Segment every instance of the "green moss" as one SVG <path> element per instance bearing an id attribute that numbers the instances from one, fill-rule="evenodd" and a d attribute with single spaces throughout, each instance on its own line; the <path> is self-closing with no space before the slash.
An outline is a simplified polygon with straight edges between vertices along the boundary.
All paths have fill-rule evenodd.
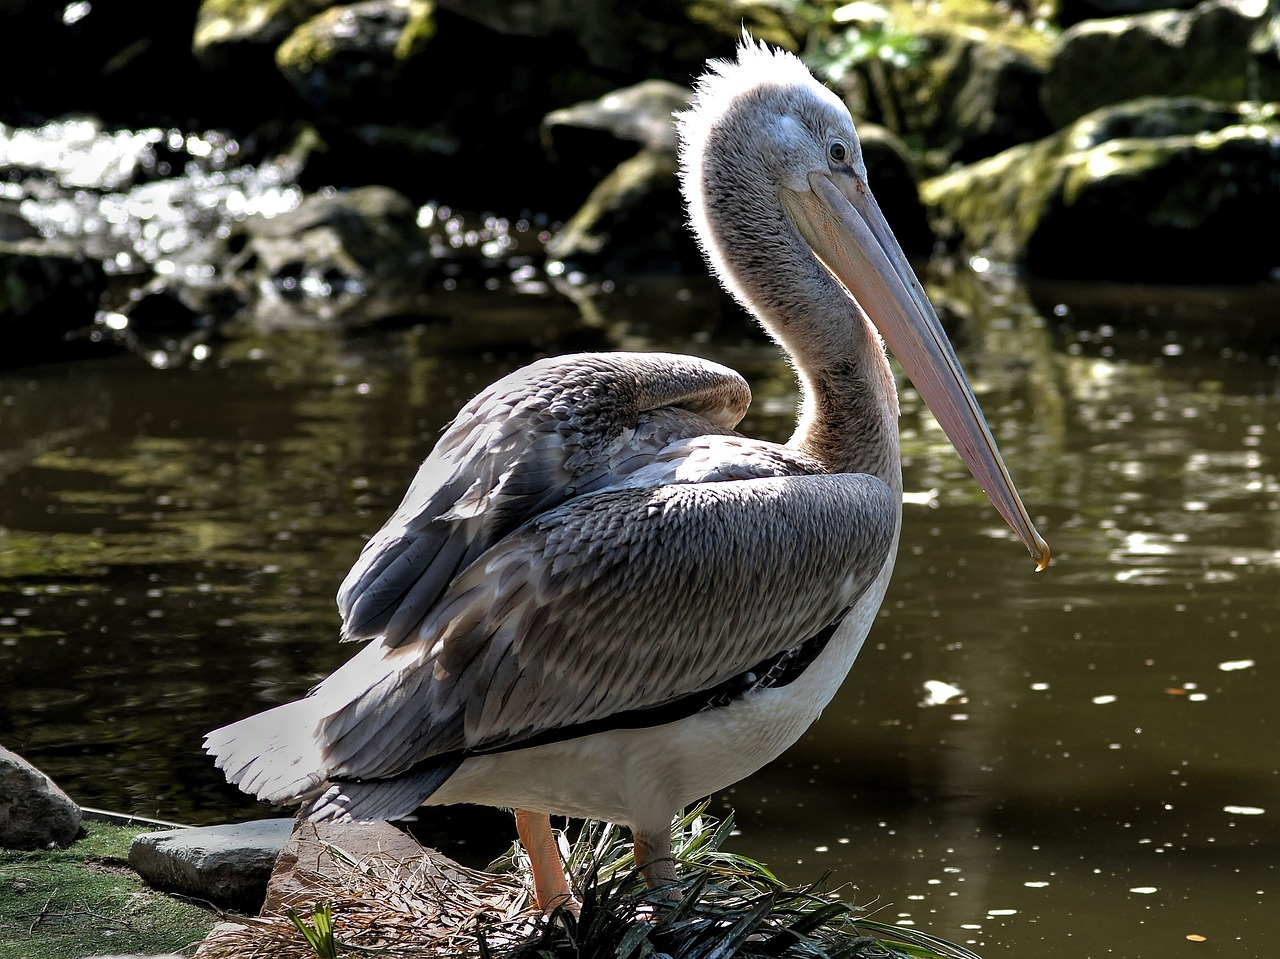
<path id="1" fill-rule="evenodd" d="M 224 43 L 247 40 L 258 43 L 269 43 L 286 35 L 295 27 L 332 4 L 332 0 L 203 0 L 200 7 L 193 42 L 197 51 Z"/>
<path id="2" fill-rule="evenodd" d="M 912 0 L 888 0 L 883 4 L 897 28 L 919 35 L 937 32 L 944 33 L 970 31 L 980 33 L 1025 55 L 1033 62 L 1043 66 L 1048 64 L 1058 32 L 1044 21 L 1028 21 L 1010 16 L 1007 5 L 986 0 L 936 0 L 928 4 L 920 4 Z"/>
<path id="3" fill-rule="evenodd" d="M 332 0 L 203 0 L 200 6 L 201 17 L 220 17 L 228 20 L 252 22 L 268 21 L 278 16 L 286 16 L 296 21 L 302 20 L 327 6 L 332 5 Z"/>
<path id="4" fill-rule="evenodd" d="M 1085 253 L 1071 237 L 1094 236 L 1090 249 L 1099 249 L 1099 230 L 1169 242 L 1175 255 L 1179 243 L 1160 239 L 1177 231 L 1218 230 L 1230 241 L 1232 216 L 1244 223 L 1252 214 L 1247 196 L 1270 204 L 1278 181 L 1269 147 L 1280 129 L 1271 107 L 1252 104 L 1228 105 L 1182 97 L 1176 100 L 1141 100 L 1098 110 L 1040 142 L 1016 146 L 997 155 L 924 182 L 920 194 L 940 227 L 962 241 L 962 248 L 1005 262 L 1025 261 L 1033 270 L 1036 256 L 1067 257 Z"/>
<path id="5" fill-rule="evenodd" d="M 329 23 L 351 15 L 344 7 L 337 6 L 320 13 L 297 26 L 277 48 L 275 55 L 277 65 L 283 72 L 304 75 L 343 52 L 343 43 L 335 38 L 343 36 L 343 31 L 329 28 Z M 397 66 L 418 57 L 435 35 L 436 29 L 434 4 L 429 0 L 411 0 L 407 7 L 406 20 L 394 47 L 393 56 Z"/>
<path id="6" fill-rule="evenodd" d="M 1041 220 L 1047 205 L 1059 189 L 1063 173 L 1059 154 L 1061 136 L 1057 135 L 1035 143 L 1016 146 L 995 156 L 950 173 L 924 181 L 921 185 L 921 197 L 926 206 L 958 226 L 966 238 L 966 248 L 986 253 L 1002 260 L 1016 259 Z"/>
<path id="7" fill-rule="evenodd" d="M 703 25 L 726 37 L 736 41 L 744 27 L 756 38 L 797 53 L 816 16 L 825 16 L 824 4 L 801 0 L 715 0 L 693 0 L 686 6 L 686 15 L 692 23 Z"/>
<path id="8" fill-rule="evenodd" d="M 409 5 L 408 20 L 397 41 L 394 52 L 395 58 L 398 62 L 408 61 L 419 55 L 436 33 L 434 13 L 434 4 L 428 0 L 413 0 Z"/>
<path id="9" fill-rule="evenodd" d="M 1066 157 L 1061 185 L 1062 202 L 1069 207 L 1078 202 L 1083 192 L 1101 180 L 1113 180 L 1123 177 L 1132 179 L 1165 163 L 1169 153 L 1168 141 L 1136 140 L 1119 140 L 1103 144 L 1085 153 L 1076 153 Z"/>
<path id="10" fill-rule="evenodd" d="M 275 54 L 275 60 L 278 67 L 286 73 L 306 74 L 330 60 L 337 51 L 337 46 L 333 41 L 334 34 L 329 30 L 316 29 L 316 22 L 325 16 L 333 15 L 332 11 L 298 26 L 277 48 Z"/>
<path id="11" fill-rule="evenodd" d="M 126 864 L 132 838 L 152 827 L 122 827 L 87 821 L 78 840 L 65 849 L 42 851 L 0 850 L 0 959 L 77 959 L 86 955 L 173 952 L 202 941 L 217 920 L 213 913 L 199 906 L 152 891 Z"/>

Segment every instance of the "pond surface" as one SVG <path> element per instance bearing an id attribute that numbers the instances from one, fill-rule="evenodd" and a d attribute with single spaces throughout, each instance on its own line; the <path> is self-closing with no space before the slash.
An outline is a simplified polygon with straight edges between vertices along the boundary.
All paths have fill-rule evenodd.
<path id="1" fill-rule="evenodd" d="M 915 926 L 995 957 L 1273 956 L 1280 948 L 1280 372 L 1276 351 L 1277 292 L 1026 287 L 1006 276 L 963 272 L 931 285 L 1025 499 L 1054 550 L 1054 566 L 1037 575 L 911 390 L 903 394 L 907 505 L 898 569 L 879 621 L 841 694 L 813 730 L 781 760 L 714 799 L 712 812 L 736 814 L 735 850 L 767 861 L 787 881 L 846 884 L 884 920 Z M 271 814 L 227 785 L 199 748 L 204 731 L 303 692 L 353 652 L 337 644 L 334 591 L 365 540 L 389 514 L 442 424 L 481 386 L 541 353 L 605 347 L 694 351 L 741 369 L 757 393 L 746 431 L 780 440 L 789 433 L 795 395 L 788 369 L 727 301 L 703 282 L 668 280 L 574 292 L 590 322 L 562 296 L 456 292 L 431 325 L 363 331 L 243 334 L 217 344 L 202 363 L 159 370 L 132 356 L 0 373 L 0 741 L 40 765 L 82 804 L 196 824 Z M 509 815 L 483 810 L 426 810 L 418 831 L 459 857 L 481 864 L 515 838 Z"/>

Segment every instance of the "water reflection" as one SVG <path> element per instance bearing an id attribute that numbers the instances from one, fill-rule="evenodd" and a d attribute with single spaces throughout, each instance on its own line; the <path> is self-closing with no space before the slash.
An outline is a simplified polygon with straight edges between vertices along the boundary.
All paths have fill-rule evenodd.
<path id="1" fill-rule="evenodd" d="M 1198 293 L 1176 306 L 1064 288 L 1027 288 L 1006 275 L 958 271 L 932 288 L 1025 498 L 1055 548 L 1056 565 L 1037 576 L 912 391 L 904 393 L 902 422 L 908 502 L 899 568 L 882 614 L 850 681 L 816 728 L 781 761 L 716 800 L 739 820 L 738 850 L 769 860 L 786 879 L 851 882 L 888 917 L 973 945 L 987 956 L 1159 955 L 1189 948 L 1264 956 L 1279 944 L 1280 781 L 1274 675 L 1280 568 L 1280 366 L 1256 334 L 1277 300 Z M 333 592 L 364 541 L 396 504 L 413 469 L 453 410 L 482 386 L 540 352 L 619 347 L 692 351 L 742 369 L 757 393 L 747 430 L 779 439 L 791 429 L 792 378 L 769 344 L 708 284 L 653 280 L 514 299 L 501 293 L 452 301 L 420 328 L 237 337 L 193 368 L 158 371 L 126 358 L 0 376 L 0 740 L 37 761 L 86 804 L 200 823 L 265 812 L 226 785 L 197 748 L 203 731 L 303 692 L 351 653 L 337 644 Z M 477 859 L 509 842 L 509 819 L 466 810 L 425 815 L 420 829 Z"/>

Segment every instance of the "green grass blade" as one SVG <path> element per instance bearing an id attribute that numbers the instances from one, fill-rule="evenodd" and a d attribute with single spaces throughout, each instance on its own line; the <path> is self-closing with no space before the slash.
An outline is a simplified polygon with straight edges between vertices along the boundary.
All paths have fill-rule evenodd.
<path id="1" fill-rule="evenodd" d="M 332 910 L 328 903 L 322 903 L 314 909 L 312 921 L 315 925 L 310 925 L 300 918 L 295 910 L 289 908 L 287 915 L 294 925 L 302 934 L 319 959 L 338 959 L 337 946 L 334 936 Z"/>
<path id="2" fill-rule="evenodd" d="M 915 958 L 924 959 L 982 959 L 977 954 L 959 945 L 918 930 L 892 925 L 869 919 L 858 919 L 856 924 L 876 933 L 878 937 L 887 941 L 899 950 Z"/>
<path id="3" fill-rule="evenodd" d="M 701 959 L 724 959 L 735 954 L 742 945 L 761 926 L 773 907 L 774 901 L 772 896 L 766 896 L 749 912 L 730 927 L 722 940 L 703 953 Z"/>

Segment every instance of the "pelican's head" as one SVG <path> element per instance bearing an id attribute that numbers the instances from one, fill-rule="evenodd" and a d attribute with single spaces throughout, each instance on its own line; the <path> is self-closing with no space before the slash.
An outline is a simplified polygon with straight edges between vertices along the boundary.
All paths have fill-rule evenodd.
<path id="1" fill-rule="evenodd" d="M 867 178 L 860 142 L 850 114 L 838 96 L 814 79 L 799 57 L 755 41 L 744 33 L 736 59 L 711 61 L 708 71 L 698 80 L 690 110 L 676 115 L 680 146 L 680 180 L 694 230 L 707 247 L 712 266 L 719 271 L 724 259 L 714 247 L 723 231 L 710 221 L 729 210 L 735 218 L 755 218 L 747 228 L 761 238 L 772 236 L 779 223 L 764 223 L 782 215 L 781 195 L 810 192 L 812 177 L 825 177 L 849 190 Z"/>
<path id="2" fill-rule="evenodd" d="M 840 98 L 816 80 L 798 57 L 755 41 L 745 34 L 734 61 L 714 61 L 698 82 L 690 110 L 678 115 L 681 185 L 693 227 L 722 283 L 751 309 L 758 306 L 746 288 L 760 275 L 758 288 L 787 287 L 780 309 L 815 308 L 830 284 L 791 279 L 770 285 L 769 275 L 829 273 L 873 323 L 999 512 L 1043 568 L 1049 561 L 1049 548 L 1036 530 L 1007 471 L 973 392 L 930 302 L 870 190 L 861 145 L 852 118 Z"/>

